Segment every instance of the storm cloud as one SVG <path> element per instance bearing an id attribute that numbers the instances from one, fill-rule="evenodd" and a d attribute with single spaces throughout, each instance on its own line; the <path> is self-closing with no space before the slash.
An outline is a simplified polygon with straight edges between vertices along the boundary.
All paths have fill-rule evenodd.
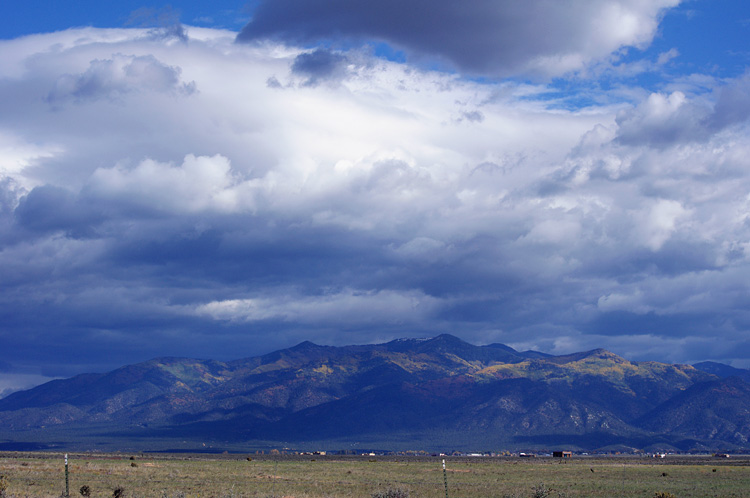
<path id="1" fill-rule="evenodd" d="M 152 36 L 147 29 L 78 29 L 0 42 L 0 342 L 0 368 L 9 373 L 0 391 L 8 392 L 28 381 L 100 370 L 161 355 L 230 359 L 263 353 L 307 340 L 325 344 L 367 343 L 450 332 L 474 343 L 503 343 L 561 354 L 603 346 L 629 358 L 690 362 L 711 359 L 746 365 L 750 362 L 748 287 L 750 272 L 748 76 L 711 80 L 703 86 L 622 91 L 629 99 L 614 100 L 604 89 L 587 106 L 561 107 L 547 84 L 510 80 L 489 82 L 406 62 L 387 60 L 359 47 L 296 47 L 324 35 L 323 16 L 295 32 L 280 8 L 296 2 L 261 3 L 241 38 L 255 43 L 236 43 L 234 32 L 186 27 L 186 40 Z M 487 43 L 477 55 L 446 48 L 412 26 L 428 5 L 413 1 L 398 25 L 381 37 L 421 56 L 442 57 L 471 72 L 526 72 L 544 66 L 546 74 L 560 74 L 631 44 L 647 43 L 663 8 L 675 2 L 568 2 L 561 31 L 525 48 L 512 42 L 530 34 L 527 9 L 534 9 L 539 23 L 560 13 L 557 2 L 533 2 L 494 13 L 484 1 L 470 8 L 437 1 L 429 21 L 451 33 L 450 16 L 466 30 L 481 18 L 510 25 L 506 31 L 475 26 L 462 48 Z M 345 36 L 377 36 L 394 4 L 387 4 L 366 23 L 357 17 L 372 5 L 360 1 L 361 10 L 339 12 Z M 634 20 L 618 34 L 605 29 L 580 41 L 580 30 L 609 11 Z M 573 65 L 540 62 L 578 53 Z M 575 39 L 554 44 L 572 29 Z M 306 9 L 292 9 L 302 24 Z"/>
<path id="2" fill-rule="evenodd" d="M 468 2 L 445 0 L 261 0 L 254 11 L 252 20 L 238 35 L 238 41 L 245 42 L 268 38 L 295 45 L 313 44 L 323 41 L 349 42 L 384 41 L 414 57 L 442 61 L 464 72 L 483 75 L 502 76 L 517 74 L 553 76 L 582 69 L 591 61 L 605 59 L 622 47 L 642 47 L 648 44 L 655 34 L 662 11 L 678 4 L 680 0 L 663 0 L 646 2 L 639 0 L 570 0 L 566 1 L 532 0 L 521 2 L 509 0 L 483 0 Z"/>

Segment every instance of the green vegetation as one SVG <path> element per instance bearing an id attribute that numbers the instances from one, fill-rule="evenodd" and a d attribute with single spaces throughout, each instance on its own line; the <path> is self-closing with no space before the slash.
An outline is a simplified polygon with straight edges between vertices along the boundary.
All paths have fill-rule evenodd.
<path id="1" fill-rule="evenodd" d="M 216 497 L 371 498 L 441 498 L 446 495 L 440 458 L 375 457 L 287 456 L 254 455 L 250 461 L 245 455 L 186 456 L 182 455 L 139 455 L 135 457 L 139 465 L 131 468 L 128 455 L 78 454 L 70 457 L 70 479 L 72 489 L 81 489 L 81 496 L 138 498 L 157 497 Z M 750 497 L 750 460 L 737 458 L 719 462 L 712 458 L 676 457 L 658 461 L 636 457 L 616 458 L 575 457 L 569 460 L 546 458 L 456 458 L 447 458 L 447 478 L 450 498 L 517 498 L 676 497 L 682 498 L 729 497 Z M 5 478 L 7 497 L 58 497 L 64 488 L 63 455 L 30 453 L 26 454 L 7 454 L 0 459 Z"/>

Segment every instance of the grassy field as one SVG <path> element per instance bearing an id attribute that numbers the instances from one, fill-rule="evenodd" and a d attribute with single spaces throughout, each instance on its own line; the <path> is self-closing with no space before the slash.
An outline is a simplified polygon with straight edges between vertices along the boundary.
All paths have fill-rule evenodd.
<path id="1" fill-rule="evenodd" d="M 279 497 L 313 498 L 334 497 L 369 498 L 375 493 L 395 488 L 408 492 L 410 498 L 441 498 L 447 496 L 441 458 L 377 457 L 324 457 L 316 456 L 280 457 L 248 455 L 185 456 L 181 455 L 131 455 L 127 455 L 71 454 L 69 462 L 69 496 L 80 497 L 81 486 L 89 486 L 91 497 L 111 497 L 118 487 L 126 498 L 155 497 Z M 656 493 L 670 493 L 677 498 L 700 497 L 750 497 L 750 460 L 737 457 L 722 459 L 690 457 L 673 457 L 658 461 L 645 458 L 608 458 L 577 457 L 567 460 L 544 458 L 537 459 L 448 457 L 446 461 L 449 498 L 508 497 L 654 497 Z M 5 482 L 5 497 L 59 497 L 65 491 L 64 455 L 35 453 L 19 454 L 0 454 L 0 489 Z"/>

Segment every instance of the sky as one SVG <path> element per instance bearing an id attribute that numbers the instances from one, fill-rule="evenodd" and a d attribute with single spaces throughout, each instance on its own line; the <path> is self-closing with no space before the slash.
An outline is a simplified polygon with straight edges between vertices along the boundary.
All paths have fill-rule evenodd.
<path id="1" fill-rule="evenodd" d="M 750 4 L 742 0 L 475 0 L 273 0 L 158 3 L 31 0 L 0 5 L 0 395 L 54 378 L 102 371 L 164 355 L 228 360 L 258 355 L 306 341 L 329 345 L 361 344 L 450 333 L 474 344 L 500 343 L 559 355 L 603 347 L 631 360 L 688 363 L 709 360 L 750 368 Z"/>

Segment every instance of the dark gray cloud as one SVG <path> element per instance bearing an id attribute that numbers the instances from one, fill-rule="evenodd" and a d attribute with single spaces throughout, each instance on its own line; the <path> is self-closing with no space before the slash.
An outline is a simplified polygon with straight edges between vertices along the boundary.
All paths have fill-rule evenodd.
<path id="1" fill-rule="evenodd" d="M 591 0 L 569 1 L 529 0 L 523 2 L 488 0 L 461 2 L 443 0 L 262 0 L 254 10 L 252 21 L 239 33 L 238 40 L 244 42 L 268 38 L 301 45 L 322 42 L 363 41 L 377 39 L 387 42 L 416 56 L 445 61 L 463 71 L 476 74 L 509 75 L 521 73 L 550 75 L 580 69 L 589 61 L 605 57 L 623 46 L 645 45 L 655 32 L 658 17 L 663 9 L 678 4 L 678 0 L 646 2 L 623 0 Z"/>
<path id="2" fill-rule="evenodd" d="M 83 203 L 71 192 L 66 189 L 49 185 L 45 185 L 34 189 L 26 195 L 22 197 L 14 212 L 17 223 L 21 228 L 36 232 L 46 233 L 64 231 L 70 236 L 76 237 L 89 231 L 92 225 L 102 214 L 93 206 L 87 206 Z"/>
<path id="3" fill-rule="evenodd" d="M 346 56 L 323 49 L 316 49 L 315 51 L 301 54 L 296 57 L 293 62 L 291 68 L 293 74 L 307 78 L 304 84 L 310 86 L 314 86 L 323 81 L 334 81 L 339 80 L 346 76 L 347 72 L 346 66 L 348 62 Z"/>

